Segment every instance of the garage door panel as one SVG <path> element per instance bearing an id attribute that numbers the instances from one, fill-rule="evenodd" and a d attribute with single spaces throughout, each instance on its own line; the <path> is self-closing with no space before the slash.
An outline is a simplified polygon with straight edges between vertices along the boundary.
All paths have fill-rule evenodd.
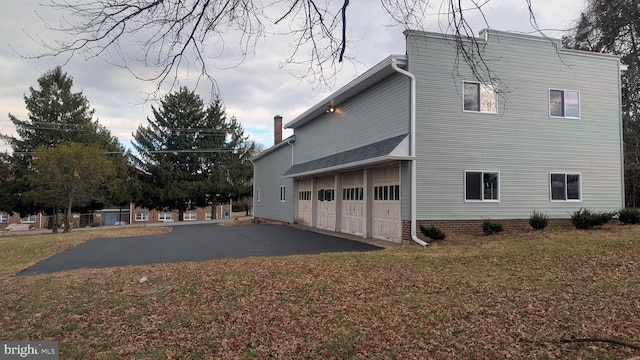
<path id="1" fill-rule="evenodd" d="M 372 217 L 372 236 L 375 238 L 397 242 L 401 242 L 401 212 L 400 189 L 400 170 L 399 166 L 392 166 L 374 170 L 374 187 Z"/>
<path id="2" fill-rule="evenodd" d="M 365 210 L 364 187 L 364 175 L 363 171 L 352 172 L 341 176 L 342 191 L 340 195 L 342 196 L 340 231 L 346 233 L 362 236 L 365 234 L 366 214 Z"/>
<path id="3" fill-rule="evenodd" d="M 297 208 L 296 219 L 298 223 L 306 225 L 311 225 L 312 209 L 312 179 L 307 179 L 305 180 L 298 180 L 298 195 L 297 202 L 298 200 Z"/>

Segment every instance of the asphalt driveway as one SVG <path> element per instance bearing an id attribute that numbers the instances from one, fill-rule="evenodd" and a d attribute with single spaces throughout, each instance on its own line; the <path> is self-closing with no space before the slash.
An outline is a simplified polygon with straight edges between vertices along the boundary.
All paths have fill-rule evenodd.
<path id="1" fill-rule="evenodd" d="M 100 238 L 91 240 L 71 249 L 47 259 L 19 273 L 18 276 L 49 273 L 85 268 L 102 268 L 135 265 L 142 265 L 229 258 L 239 258 L 255 256 L 279 256 L 301 254 L 315 254 L 327 252 L 366 251 L 380 250 L 380 247 L 356 241 L 281 225 L 261 225 L 224 227 L 216 224 L 197 224 L 193 225 L 175 226 L 170 233 L 159 235 L 118 238 Z"/>

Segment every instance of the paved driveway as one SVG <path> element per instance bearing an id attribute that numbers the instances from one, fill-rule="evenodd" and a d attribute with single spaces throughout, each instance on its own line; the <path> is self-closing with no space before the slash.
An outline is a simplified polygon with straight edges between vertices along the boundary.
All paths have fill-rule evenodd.
<path id="1" fill-rule="evenodd" d="M 172 232 L 160 235 L 118 238 L 104 238 L 94 239 L 45 260 L 23 271 L 18 275 L 42 274 L 84 268 L 101 268 L 132 265 L 142 265 L 188 261 L 198 261 L 227 258 L 238 258 L 254 256 L 276 256 L 300 254 L 314 254 L 326 252 L 367 251 L 379 250 L 379 247 L 360 242 L 281 225 L 221 226 L 214 224 L 176 225 Z"/>

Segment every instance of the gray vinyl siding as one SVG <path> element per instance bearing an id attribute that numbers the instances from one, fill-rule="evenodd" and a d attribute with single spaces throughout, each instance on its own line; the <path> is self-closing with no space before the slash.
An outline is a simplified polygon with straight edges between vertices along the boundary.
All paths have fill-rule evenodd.
<path id="1" fill-rule="evenodd" d="M 302 163 L 356 148 L 400 135 L 409 133 L 409 82 L 406 76 L 398 75 L 393 75 L 378 83 L 373 87 L 344 103 L 336 104 L 337 112 L 324 114 L 319 118 L 295 130 L 296 138 L 295 163 Z"/>
<path id="2" fill-rule="evenodd" d="M 455 47 L 440 39 L 409 35 L 407 42 L 410 70 L 417 77 L 417 219 L 433 219 L 528 218 L 533 210 L 545 212 L 551 217 L 564 218 L 581 207 L 602 210 L 615 210 L 623 207 L 619 78 L 618 59 L 610 56 L 581 55 L 567 51 L 556 52 L 556 46 L 549 41 L 517 36 L 491 35 L 486 46 L 485 58 L 499 80 L 498 114 L 462 112 L 462 80 L 474 80 L 465 64 L 460 60 L 457 69 Z M 500 202 L 464 202 L 464 170 L 500 171 Z M 551 202 L 549 192 L 549 172 L 574 172 L 582 175 L 582 202 Z M 580 91 L 580 119 L 554 118 L 549 116 L 549 89 Z"/>
<path id="3" fill-rule="evenodd" d="M 292 146 L 286 145 L 272 152 L 265 156 L 254 161 L 254 217 L 264 218 L 292 223 L 294 214 L 294 198 L 293 179 L 289 178 L 283 178 L 282 175 L 291 165 L 291 156 Z M 285 185 L 286 189 L 285 202 L 280 202 L 280 187 Z M 256 193 L 259 188 L 260 192 L 260 202 L 257 201 Z"/>

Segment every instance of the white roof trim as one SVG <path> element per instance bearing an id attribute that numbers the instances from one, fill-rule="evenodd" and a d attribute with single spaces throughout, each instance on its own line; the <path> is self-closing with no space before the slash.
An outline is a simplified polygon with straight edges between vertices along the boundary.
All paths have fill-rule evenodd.
<path id="1" fill-rule="evenodd" d="M 307 172 L 299 173 L 283 176 L 281 178 L 297 178 L 338 171 L 340 170 L 351 169 L 381 163 L 393 161 L 406 160 L 411 160 L 415 158 L 411 156 L 399 156 L 387 155 L 389 156 L 384 156 L 346 164 L 343 164 L 335 166 L 312 170 Z"/>
<path id="2" fill-rule="evenodd" d="M 391 67 L 392 59 L 396 59 L 397 63 L 402 66 L 407 64 L 407 55 L 391 55 L 332 94 L 284 125 L 285 128 L 297 128 L 313 120 L 319 116 L 324 114 L 329 105 L 338 106 L 350 98 L 356 95 L 373 84 L 395 73 Z"/>

